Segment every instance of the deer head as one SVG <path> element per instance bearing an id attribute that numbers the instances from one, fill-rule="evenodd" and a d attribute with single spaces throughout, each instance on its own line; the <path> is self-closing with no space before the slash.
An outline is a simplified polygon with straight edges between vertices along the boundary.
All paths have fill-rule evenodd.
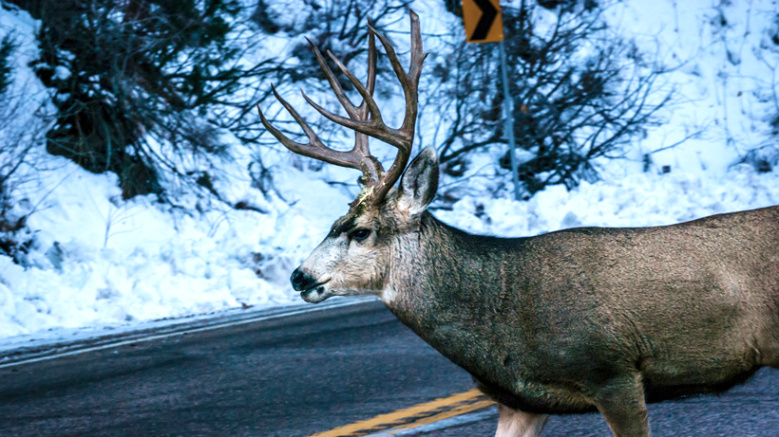
<path id="1" fill-rule="evenodd" d="M 291 151 L 332 164 L 361 170 L 362 191 L 350 205 L 349 212 L 334 223 L 328 235 L 304 262 L 292 273 L 291 280 L 294 289 L 301 292 L 301 297 L 308 302 L 318 303 L 334 295 L 381 294 L 385 287 L 394 247 L 413 236 L 420 229 L 420 217 L 434 197 L 438 182 L 438 164 L 436 150 L 428 147 L 418 155 L 406 170 L 413 143 L 418 104 L 417 89 L 425 54 L 423 55 L 418 15 L 411 11 L 411 62 L 409 70 L 405 72 L 390 42 L 369 25 L 369 47 L 367 80 L 364 86 L 329 50 L 327 54 L 352 83 L 363 99 L 359 106 L 354 106 L 344 92 L 316 46 L 310 41 L 318 62 L 348 118 L 331 113 L 314 102 L 301 91 L 304 99 L 327 119 L 355 131 L 355 144 L 351 151 L 343 152 L 327 147 L 287 101 L 273 89 L 274 95 L 301 127 L 308 138 L 308 144 L 293 141 L 271 125 L 259 109 L 261 120 L 266 129 Z M 405 117 L 400 128 L 394 129 L 386 125 L 373 98 L 376 75 L 376 55 L 375 38 L 379 39 L 402 86 L 405 99 Z M 398 153 L 389 170 L 385 172 L 380 161 L 370 154 L 368 137 L 376 138 L 397 148 Z M 398 190 L 392 187 L 402 175 Z"/>

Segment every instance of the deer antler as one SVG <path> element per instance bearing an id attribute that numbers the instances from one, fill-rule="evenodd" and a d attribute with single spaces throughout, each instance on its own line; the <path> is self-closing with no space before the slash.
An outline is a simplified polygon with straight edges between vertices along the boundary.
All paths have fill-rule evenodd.
<path id="1" fill-rule="evenodd" d="M 370 155 L 367 136 L 355 131 L 355 145 L 351 151 L 347 152 L 338 151 L 326 146 L 290 104 L 284 100 L 272 85 L 272 91 L 279 102 L 286 108 L 303 130 L 309 140 L 308 144 L 301 143 L 291 140 L 270 124 L 264 116 L 259 106 L 257 107 L 262 123 L 270 133 L 286 147 L 293 152 L 339 166 L 357 169 L 363 171 L 363 182 L 368 186 L 373 186 L 379 181 L 383 172 L 380 162 Z M 313 47 L 319 63 L 338 98 L 350 116 L 357 120 L 365 119 L 366 115 L 364 104 L 356 108 L 351 104 L 333 75 L 316 46 L 309 40 L 309 44 Z M 376 62 L 375 43 L 371 35 L 368 65 L 368 87 L 372 96 L 375 84 Z"/>
<path id="2" fill-rule="evenodd" d="M 282 99 L 273 87 L 273 93 L 283 106 L 287 109 L 309 138 L 309 145 L 290 140 L 268 122 L 260 111 L 261 122 L 281 143 L 293 152 L 340 166 L 361 169 L 365 186 L 373 189 L 365 193 L 363 200 L 376 204 L 380 203 L 404 171 L 409 159 L 413 142 L 418 105 L 418 84 L 424 59 L 418 15 L 410 10 L 411 28 L 411 64 L 408 72 L 404 71 L 390 42 L 369 25 L 369 51 L 367 88 L 354 76 L 342 62 L 328 50 L 327 54 L 354 86 L 363 99 L 359 107 L 355 107 L 347 97 L 316 46 L 309 41 L 314 50 L 318 62 L 339 101 L 348 114 L 347 118 L 329 112 L 313 101 L 301 90 L 304 99 L 321 114 L 330 120 L 355 131 L 355 145 L 350 152 L 340 152 L 325 146 L 289 103 Z M 380 111 L 373 98 L 376 72 L 376 53 L 374 35 L 382 43 L 395 73 L 403 88 L 406 105 L 404 121 L 399 129 L 390 128 L 383 122 Z M 398 153 L 389 171 L 385 174 L 380 162 L 369 153 L 368 136 L 381 140 L 397 148 Z"/>

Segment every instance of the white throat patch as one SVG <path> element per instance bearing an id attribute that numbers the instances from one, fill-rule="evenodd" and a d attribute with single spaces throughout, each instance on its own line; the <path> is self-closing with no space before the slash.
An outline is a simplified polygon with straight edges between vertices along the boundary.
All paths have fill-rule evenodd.
<path id="1" fill-rule="evenodd" d="M 388 304 L 394 301 L 397 296 L 397 293 L 395 289 L 391 287 L 385 287 L 381 292 L 380 299 L 386 304 Z"/>

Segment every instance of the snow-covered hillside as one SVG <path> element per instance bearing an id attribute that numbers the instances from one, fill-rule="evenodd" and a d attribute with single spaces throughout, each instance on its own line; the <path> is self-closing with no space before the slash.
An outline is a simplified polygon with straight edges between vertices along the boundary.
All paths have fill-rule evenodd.
<path id="1" fill-rule="evenodd" d="M 298 160 L 286 151 L 267 151 L 263 159 L 273 168 L 275 185 L 286 201 L 274 195 L 263 197 L 236 163 L 229 179 L 219 182 L 231 199 L 248 199 L 268 212 L 237 210 L 215 202 L 206 211 L 185 211 L 161 204 L 149 196 L 123 201 L 115 174 L 90 174 L 68 160 L 46 154 L 42 149 L 34 151 L 36 167 L 13 194 L 21 212 L 31 213 L 27 223 L 32 243 L 23 266 L 0 254 L 0 339 L 60 328 L 103 327 L 245 306 L 270 307 L 300 302 L 288 284 L 289 273 L 326 234 L 332 221 L 345 212 L 357 186 L 326 183 L 333 180 L 354 182 L 355 172 L 326 166 L 321 172 L 302 171 L 291 164 Z M 627 37 L 635 38 L 642 49 L 657 55 L 670 72 L 663 76 L 665 89 L 673 89 L 677 98 L 661 113 L 664 123 L 637 142 L 624 159 L 599 161 L 603 179 L 568 192 L 561 186 L 547 189 L 526 202 L 468 194 L 447 210 L 439 209 L 433 212 L 445 222 L 474 232 L 510 236 L 526 236 L 573 226 L 643 226 L 675 223 L 711 214 L 779 204 L 779 172 L 758 173 L 752 165 L 736 163 L 749 150 L 776 144 L 769 117 L 777 117 L 779 46 L 770 39 L 779 32 L 776 1 L 758 0 L 744 2 L 643 0 L 617 3 L 606 10 L 610 23 Z M 35 22 L 23 11 L 0 9 L 0 36 L 11 30 L 18 36 L 17 85 L 46 113 L 46 90 L 36 82 L 27 64 L 35 55 Z M 424 1 L 415 3 L 425 33 L 428 22 L 450 15 Z M 422 136 L 434 137 L 432 123 L 422 123 Z M 650 170 L 644 173 L 642 156 L 651 153 Z M 245 162 L 236 138 L 235 160 Z"/>

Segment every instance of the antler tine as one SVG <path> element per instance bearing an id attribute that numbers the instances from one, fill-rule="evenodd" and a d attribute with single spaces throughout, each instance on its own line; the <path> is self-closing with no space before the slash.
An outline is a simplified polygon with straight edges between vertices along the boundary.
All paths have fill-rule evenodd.
<path id="1" fill-rule="evenodd" d="M 316 46 L 310 39 L 306 38 L 306 39 L 314 52 L 317 60 L 324 74 L 337 98 L 352 119 L 360 119 L 357 114 L 357 110 L 345 94 L 342 88 L 324 59 L 321 53 Z M 332 56 L 328 49 L 328 55 Z"/>
<path id="2" fill-rule="evenodd" d="M 369 31 L 369 45 L 368 60 L 367 77 L 366 82 L 368 93 L 373 96 L 375 87 L 377 55 L 374 36 Z M 370 155 L 368 135 L 355 131 L 356 141 L 356 148 L 360 148 L 365 155 Z M 369 114 L 367 101 L 365 99 L 357 109 L 358 117 L 363 120 L 367 120 Z M 383 171 L 380 162 L 376 160 L 379 168 Z M 379 181 L 383 175 L 381 173 L 375 181 Z"/>
<path id="3" fill-rule="evenodd" d="M 366 178 L 375 178 L 379 173 L 377 169 L 371 167 L 375 165 L 372 159 L 367 159 L 361 151 L 342 152 L 327 147 L 290 104 L 284 100 L 272 86 L 273 94 L 292 116 L 301 127 L 309 140 L 309 144 L 300 143 L 290 139 L 269 123 L 262 112 L 258 103 L 257 108 L 262 123 L 269 132 L 280 142 L 292 152 L 323 161 L 335 165 L 361 170 Z"/>
<path id="4" fill-rule="evenodd" d="M 367 77 L 366 82 L 368 94 L 373 97 L 375 87 L 377 56 L 375 41 L 375 38 L 373 34 L 369 32 L 369 43 L 368 62 Z M 364 99 L 358 108 L 358 112 L 362 117 L 362 119 L 366 119 L 367 115 L 367 101 Z M 369 25 L 370 27 L 370 20 Z"/>

